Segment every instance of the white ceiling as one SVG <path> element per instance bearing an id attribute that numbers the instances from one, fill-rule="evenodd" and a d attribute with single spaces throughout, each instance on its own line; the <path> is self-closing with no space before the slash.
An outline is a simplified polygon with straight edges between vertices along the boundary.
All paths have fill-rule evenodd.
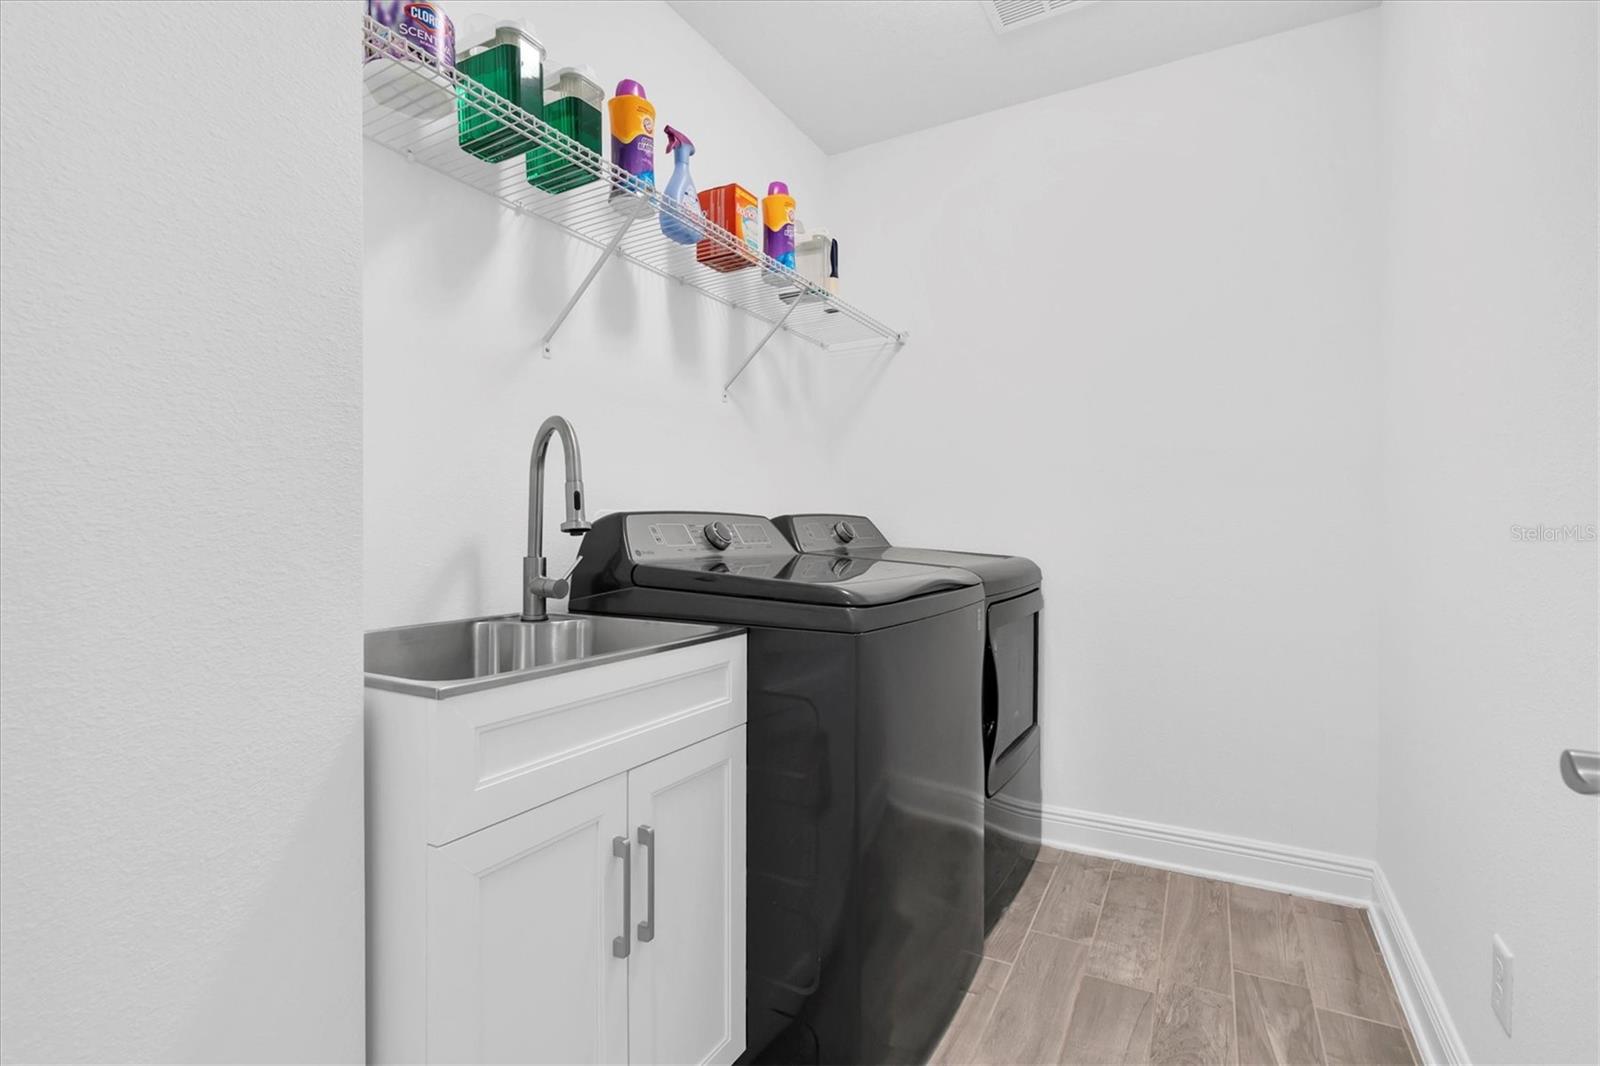
<path id="1" fill-rule="evenodd" d="M 829 154 L 1376 6 L 1379 0 L 1105 0 L 1073 6 L 1065 13 L 997 35 L 980 0 L 669 0 L 671 6 Z"/>

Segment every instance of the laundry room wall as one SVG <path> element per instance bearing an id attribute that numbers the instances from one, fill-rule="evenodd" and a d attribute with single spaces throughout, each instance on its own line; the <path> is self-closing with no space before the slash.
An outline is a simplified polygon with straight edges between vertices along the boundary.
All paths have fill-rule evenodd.
<path id="1" fill-rule="evenodd" d="M 1502 1063 L 1600 1062 L 1600 879 L 1600 804 L 1563 786 L 1556 758 L 1565 747 L 1600 749 L 1597 682 L 1596 566 L 1596 494 L 1597 302 L 1597 16 L 1593 3 L 1383 4 L 1382 116 L 1386 138 L 1384 331 L 1385 614 L 1377 858 L 1472 1061 Z M 1513 952 L 1512 1034 L 1503 1033 L 1490 1008 L 1492 938 L 1498 933 Z M 1552 536 L 1517 534 L 1542 527 Z"/>
<path id="2" fill-rule="evenodd" d="M 542 359 L 535 343 L 598 254 L 538 219 L 518 217 L 485 196 L 369 143 L 365 147 L 365 620 L 374 627 L 516 610 L 526 544 L 528 460 L 534 431 L 548 414 L 570 417 L 581 441 L 590 517 L 607 510 L 682 507 L 776 513 L 823 494 L 812 489 L 824 479 L 820 447 L 837 412 L 819 397 L 866 369 L 787 337 L 775 338 L 723 404 L 722 387 L 766 330 L 756 320 L 623 262 L 609 263 L 555 339 L 553 358 Z M 824 154 L 664 2 L 593 4 L 481 2 L 446 5 L 458 25 L 474 14 L 525 18 L 549 51 L 549 67 L 589 63 L 610 92 L 621 77 L 639 79 L 658 108 L 658 124 L 679 127 L 697 144 L 692 169 L 699 189 L 736 181 L 761 195 L 770 179 L 787 180 L 804 219 L 824 216 Z M 579 541 L 555 533 L 553 520 L 545 540 L 552 571 L 565 570 Z M 664 183 L 672 168 L 658 131 L 658 176 Z"/>
<path id="3" fill-rule="evenodd" d="M 0 41 L 0 501 L 0 1062 L 360 1062 L 365 1059 L 360 595 L 360 157 L 354 123 L 362 92 L 353 52 L 361 8 L 350 3 L 246 4 L 5 3 Z"/>
<path id="4" fill-rule="evenodd" d="M 1026 554 L 1043 566 L 1045 605 L 1043 671 L 1045 804 L 1370 858 L 1376 820 L 1377 226 L 1376 15 L 1367 11 L 834 156 L 827 175 L 847 286 L 912 333 L 837 446 L 852 475 L 827 506 L 868 512 L 898 542 Z"/>

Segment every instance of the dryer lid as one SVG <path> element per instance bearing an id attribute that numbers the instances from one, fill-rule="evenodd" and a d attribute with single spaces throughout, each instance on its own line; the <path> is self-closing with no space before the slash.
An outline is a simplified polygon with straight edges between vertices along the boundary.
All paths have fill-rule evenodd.
<path id="1" fill-rule="evenodd" d="M 975 574 L 982 580 L 987 596 L 992 599 L 1008 597 L 1038 588 L 1042 580 L 1038 565 L 1023 557 L 970 552 L 892 546 L 871 519 L 864 516 L 841 514 L 798 514 L 780 516 L 772 521 L 798 551 L 837 553 L 857 557 L 965 569 Z"/>

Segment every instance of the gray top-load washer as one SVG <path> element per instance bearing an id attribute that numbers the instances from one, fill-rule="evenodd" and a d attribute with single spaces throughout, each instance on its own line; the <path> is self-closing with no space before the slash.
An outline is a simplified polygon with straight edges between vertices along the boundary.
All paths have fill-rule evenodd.
<path id="1" fill-rule="evenodd" d="M 926 1061 L 961 998 L 983 948 L 983 767 L 977 717 L 984 633 L 984 590 L 969 571 L 891 561 L 797 553 L 768 518 L 740 514 L 656 512 L 606 515 L 587 533 L 571 583 L 571 611 L 727 623 L 747 626 L 748 705 L 747 884 L 747 1057 L 756 1062 L 891 1063 Z"/>
<path id="2" fill-rule="evenodd" d="M 794 514 L 773 519 L 796 550 L 870 560 L 968 570 L 981 579 L 986 595 L 986 629 L 981 710 L 986 803 L 986 921 L 991 926 L 1011 901 L 1037 855 L 1041 830 L 1040 745 L 1038 671 L 1039 624 L 1042 610 L 1041 571 L 1035 563 L 1023 557 L 893 546 L 872 520 L 857 514 Z"/>

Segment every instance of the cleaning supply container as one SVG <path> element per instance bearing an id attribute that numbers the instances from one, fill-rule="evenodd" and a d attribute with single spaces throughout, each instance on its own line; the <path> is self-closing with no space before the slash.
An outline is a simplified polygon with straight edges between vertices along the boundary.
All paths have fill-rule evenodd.
<path id="1" fill-rule="evenodd" d="M 625 214 L 646 212 L 653 209 L 638 195 L 640 186 L 654 189 L 654 133 L 656 113 L 654 105 L 648 100 L 643 85 L 632 79 L 625 79 L 618 83 L 615 96 L 608 102 L 611 131 L 611 162 L 635 180 L 625 185 L 620 183 L 610 194 L 613 208 Z"/>
<path id="2" fill-rule="evenodd" d="M 833 265 L 833 240 L 830 233 L 824 229 L 807 231 L 797 236 L 795 244 L 795 270 L 807 280 L 821 288 L 825 288 Z"/>
<path id="3" fill-rule="evenodd" d="M 519 22 L 502 22 L 496 26 L 492 37 L 470 48 L 457 64 L 459 71 L 511 104 L 536 118 L 542 118 L 544 47 Z M 499 162 L 530 150 L 535 142 L 533 137 L 507 124 L 490 112 L 472 102 L 465 90 L 458 89 L 458 143 L 462 149 L 488 162 Z"/>
<path id="4" fill-rule="evenodd" d="M 780 264 L 792 270 L 796 266 L 794 216 L 796 203 L 785 182 L 775 181 L 769 184 L 768 193 L 762 200 L 762 208 L 765 254 Z M 766 276 L 769 282 L 779 285 L 790 285 L 790 281 L 782 275 L 769 271 Z"/>
<path id="5" fill-rule="evenodd" d="M 690 170 L 690 160 L 695 151 L 693 141 L 669 125 L 664 128 L 667 139 L 667 151 L 674 157 L 674 171 L 665 190 L 666 200 L 696 221 L 690 222 L 666 209 L 660 213 L 659 222 L 662 233 L 671 240 L 680 244 L 697 244 L 704 235 L 704 227 L 698 223 L 703 217 Z"/>
<path id="6" fill-rule="evenodd" d="M 391 47 L 368 46 L 365 50 L 363 71 L 366 90 L 378 104 L 398 112 L 420 118 L 435 119 L 447 114 L 452 101 L 448 87 L 412 70 L 423 64 L 398 42 Z M 406 44 L 421 51 L 436 66 L 447 69 L 456 65 L 454 25 L 437 4 L 416 0 L 367 0 L 365 14 Z"/>
<path id="7" fill-rule="evenodd" d="M 809 288 L 779 292 L 779 299 L 786 303 L 813 303 L 826 301 L 826 294 L 837 295 L 839 291 L 838 268 L 838 242 L 825 230 L 807 231 L 797 223 L 797 228 L 801 231 L 796 240 L 796 272 L 822 293 Z M 823 309 L 824 313 L 839 314 L 839 307 L 828 304 Z M 778 275 L 770 273 L 766 276 L 769 281 L 778 281 Z"/>
<path id="8" fill-rule="evenodd" d="M 697 247 L 697 261 L 723 273 L 744 269 L 757 263 L 762 250 L 762 228 L 759 218 L 759 200 L 753 193 L 736 184 L 729 184 L 699 192 L 699 201 L 702 211 L 711 222 L 732 234 L 741 244 L 741 250 L 731 250 L 710 240 L 702 240 Z"/>
<path id="9" fill-rule="evenodd" d="M 544 99 L 543 120 L 550 126 L 588 151 L 598 155 L 601 150 L 603 88 L 598 82 L 592 69 L 587 67 L 562 67 L 547 82 Z M 597 179 L 592 171 L 574 162 L 561 152 L 549 147 L 536 147 L 526 156 L 526 176 L 530 184 L 546 192 L 559 193 L 582 186 Z"/>

